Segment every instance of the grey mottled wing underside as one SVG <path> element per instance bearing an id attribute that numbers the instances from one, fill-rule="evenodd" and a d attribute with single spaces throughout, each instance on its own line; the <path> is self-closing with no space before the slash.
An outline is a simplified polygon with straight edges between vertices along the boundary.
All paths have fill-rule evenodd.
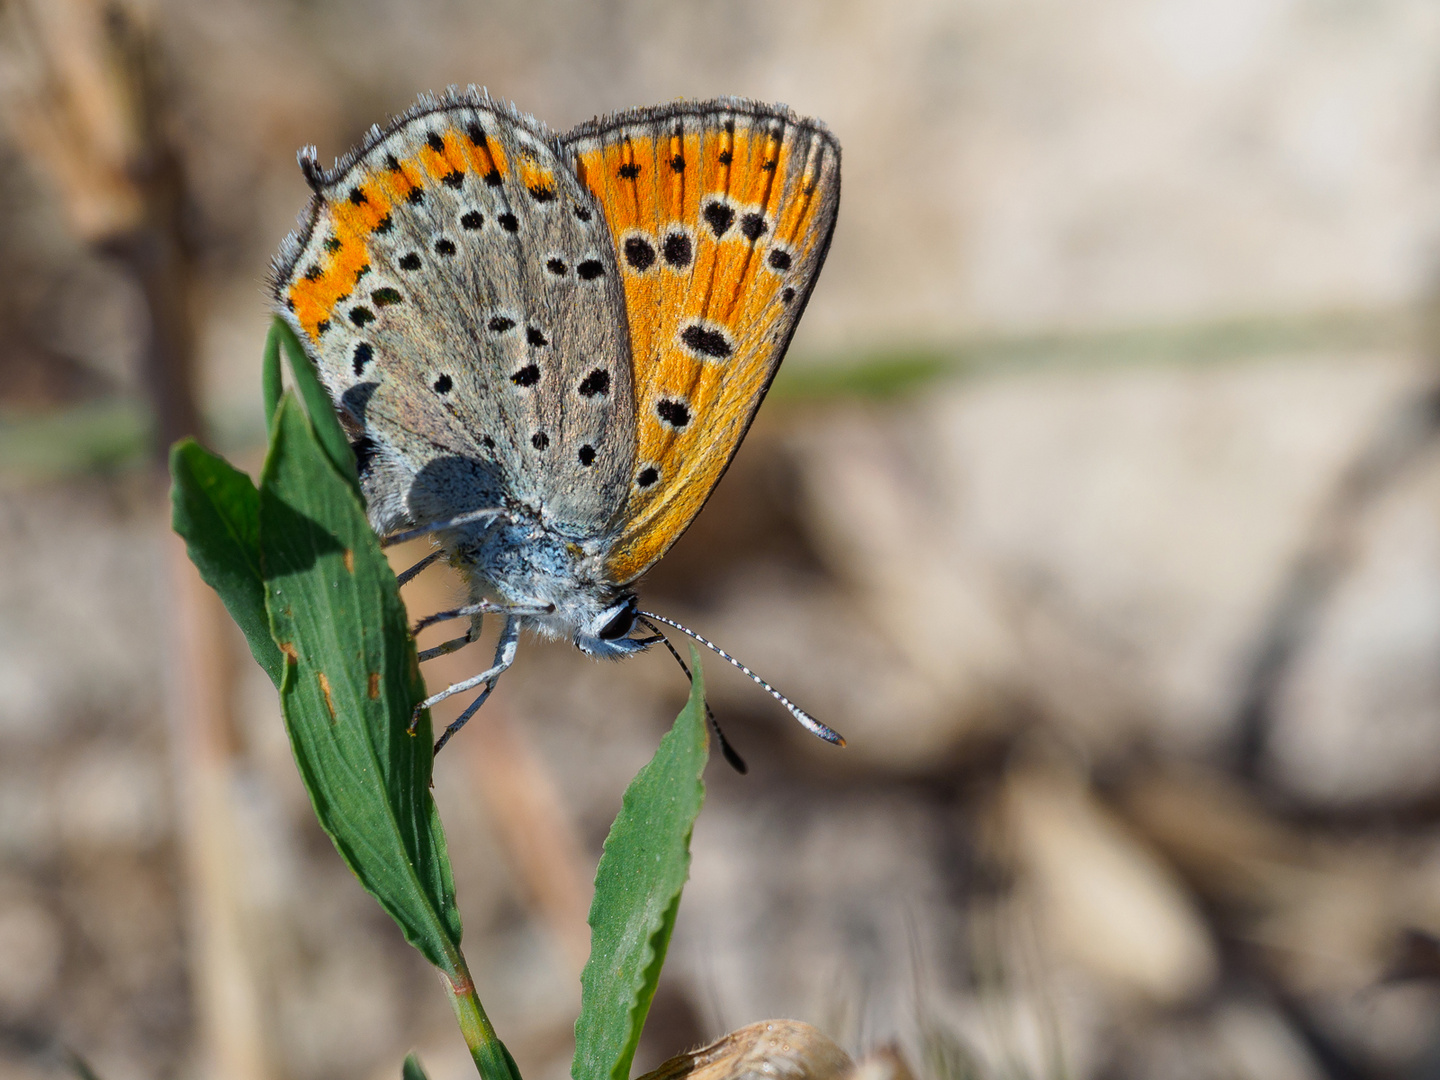
<path id="1" fill-rule="evenodd" d="M 474 94 L 423 103 L 326 174 L 302 160 L 315 189 L 308 226 L 291 238 L 277 262 L 275 288 L 285 316 L 311 350 L 342 414 L 364 437 L 372 515 L 381 527 L 440 519 L 507 499 L 529 506 L 565 532 L 592 537 L 607 531 L 627 496 L 634 457 L 632 388 L 623 291 L 605 221 L 538 123 Z"/>

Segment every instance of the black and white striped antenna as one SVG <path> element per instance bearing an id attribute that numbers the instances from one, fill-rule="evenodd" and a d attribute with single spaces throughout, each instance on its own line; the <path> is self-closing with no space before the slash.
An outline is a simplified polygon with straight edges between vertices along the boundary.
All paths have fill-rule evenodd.
<path id="1" fill-rule="evenodd" d="M 639 616 L 657 621 L 678 630 L 713 652 L 742 672 L 784 706 L 798 722 L 814 735 L 832 744 L 843 747 L 847 744 L 842 736 L 797 706 L 773 686 L 740 661 L 712 642 L 682 624 L 655 613 L 640 611 Z"/>

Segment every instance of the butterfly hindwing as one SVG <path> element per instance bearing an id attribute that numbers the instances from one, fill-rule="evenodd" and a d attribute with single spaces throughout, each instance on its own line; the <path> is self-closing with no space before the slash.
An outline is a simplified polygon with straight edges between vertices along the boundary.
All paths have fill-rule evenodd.
<path id="1" fill-rule="evenodd" d="M 510 498 L 540 508 L 561 528 L 583 535 L 617 515 L 628 493 L 634 450 L 627 329 L 615 257 L 603 217 L 538 123 L 476 94 L 424 102 L 329 172 L 306 166 L 316 192 L 307 225 L 288 243 L 276 264 L 276 295 L 287 318 L 309 347 L 343 416 L 366 435 L 365 449 L 388 482 L 366 486 L 373 512 L 390 528 L 402 521 L 432 521 Z"/>
<path id="2" fill-rule="evenodd" d="M 779 107 L 732 99 L 641 109 L 585 124 L 560 140 L 579 178 L 603 209 L 612 235 L 624 288 L 633 370 L 636 451 L 622 522 L 606 563 L 606 577 L 618 583 L 632 582 L 664 553 L 699 511 L 730 461 L 774 376 L 825 257 L 838 209 L 840 164 L 839 144 L 822 125 Z"/>

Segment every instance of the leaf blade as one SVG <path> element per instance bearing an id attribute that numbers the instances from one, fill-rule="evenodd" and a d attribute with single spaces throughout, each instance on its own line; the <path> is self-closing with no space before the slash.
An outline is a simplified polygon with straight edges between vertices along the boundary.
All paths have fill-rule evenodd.
<path id="1" fill-rule="evenodd" d="M 170 453 L 172 528 L 185 540 L 189 556 L 206 583 L 215 589 L 244 634 L 255 659 L 278 687 L 283 673 L 283 658 L 271 635 L 260 565 L 259 536 L 259 493 L 249 476 L 189 438 L 176 442 Z"/>
<path id="2" fill-rule="evenodd" d="M 651 760 L 627 787 L 621 809 L 607 838 L 596 876 L 595 896 L 591 907 L 592 951 L 582 975 L 582 1008 L 576 1024 L 576 1050 L 572 1065 L 574 1080 L 627 1080 L 671 936 L 690 861 L 689 840 L 704 798 L 703 771 L 708 758 L 709 738 L 705 721 L 703 676 L 699 656 L 691 646 L 693 678 L 690 697 Z"/>
<path id="3" fill-rule="evenodd" d="M 279 391 L 277 342 L 287 356 L 296 388 L 308 414 L 313 432 L 319 444 L 334 467 L 358 495 L 360 488 L 354 455 L 347 437 L 335 413 L 335 407 L 328 392 L 320 381 L 312 361 L 288 324 L 276 315 L 266 344 L 263 380 L 267 408 L 272 424 L 275 407 L 270 406 L 271 395 Z"/>
<path id="4" fill-rule="evenodd" d="M 279 327 L 283 321 L 276 317 L 267 336 L 263 353 L 262 366 L 262 399 L 267 432 L 273 422 L 283 391 L 283 384 Z"/>
<path id="5" fill-rule="evenodd" d="M 410 711 L 425 695 L 395 578 L 353 490 L 334 466 L 293 396 L 286 394 L 278 406 L 259 494 L 260 552 L 271 631 L 287 660 L 280 698 L 296 761 L 320 822 L 357 878 L 399 925 L 406 938 L 436 967 L 458 974 L 461 930 L 443 832 L 429 787 L 432 756 L 428 715 L 413 737 L 405 732 Z"/>

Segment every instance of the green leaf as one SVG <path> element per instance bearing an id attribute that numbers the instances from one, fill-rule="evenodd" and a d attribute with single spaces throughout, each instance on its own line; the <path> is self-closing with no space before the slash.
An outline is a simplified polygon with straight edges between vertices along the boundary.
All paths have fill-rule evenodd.
<path id="1" fill-rule="evenodd" d="M 287 356 L 296 387 L 308 413 L 313 431 L 322 449 L 340 474 L 358 495 L 360 489 L 354 456 L 347 437 L 335 414 L 333 402 L 317 375 L 313 364 L 289 326 L 277 316 L 274 320 L 266 344 L 263 380 L 268 419 L 273 424 L 275 406 L 271 405 L 271 395 L 279 392 L 278 352 L 282 346 Z"/>
<path id="2" fill-rule="evenodd" d="M 273 423 L 283 390 L 283 383 L 280 350 L 281 327 L 286 325 L 278 316 L 273 320 L 271 329 L 267 336 L 262 360 L 262 397 L 267 431 Z"/>
<path id="3" fill-rule="evenodd" d="M 425 714 L 415 735 L 407 734 L 407 720 L 425 692 L 394 576 L 353 490 L 329 458 L 293 396 L 286 393 L 277 410 L 260 488 L 260 552 L 272 635 L 288 660 L 281 688 L 281 704 L 297 763 L 319 820 L 358 879 L 397 922 L 408 941 L 455 980 L 469 982 L 459 950 L 461 929 L 441 824 L 429 789 L 432 761 L 430 722 Z"/>
<path id="4" fill-rule="evenodd" d="M 271 635 L 260 564 L 259 523 L 259 493 L 249 477 L 189 438 L 177 442 L 171 451 L 173 529 L 186 540 L 188 554 L 206 583 L 214 588 L 245 635 L 255 659 L 278 686 L 283 673 L 283 658 Z"/>
<path id="5" fill-rule="evenodd" d="M 690 861 L 689 840 L 704 798 L 702 775 L 708 756 L 708 732 L 705 721 L 703 676 L 699 655 L 691 646 L 693 679 L 689 700 L 649 762 L 628 786 L 599 863 L 589 920 L 592 931 L 592 952 L 582 974 L 582 1007 L 576 1026 L 576 1051 L 571 1071 L 575 1080 L 626 1080 L 668 947 Z"/>
<path id="6" fill-rule="evenodd" d="M 405 1057 L 402 1069 L 402 1080 L 429 1080 L 416 1053 L 412 1052 Z"/>

